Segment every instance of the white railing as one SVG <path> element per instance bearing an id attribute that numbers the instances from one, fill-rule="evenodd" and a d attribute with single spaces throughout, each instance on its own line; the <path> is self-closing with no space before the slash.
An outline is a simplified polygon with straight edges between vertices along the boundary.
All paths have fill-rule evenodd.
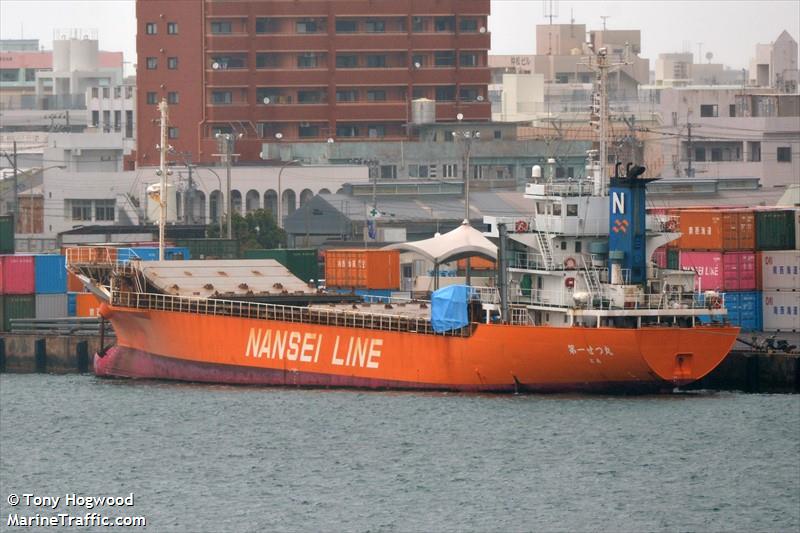
<path id="1" fill-rule="evenodd" d="M 270 320 L 293 323 L 307 323 L 323 325 L 392 331 L 407 332 L 453 336 L 469 336 L 470 328 L 438 333 L 433 331 L 429 318 L 383 313 L 376 313 L 371 311 L 293 306 L 246 301 L 213 299 L 169 295 L 163 294 L 113 291 L 112 296 L 112 305 L 121 307 L 237 317 Z"/>

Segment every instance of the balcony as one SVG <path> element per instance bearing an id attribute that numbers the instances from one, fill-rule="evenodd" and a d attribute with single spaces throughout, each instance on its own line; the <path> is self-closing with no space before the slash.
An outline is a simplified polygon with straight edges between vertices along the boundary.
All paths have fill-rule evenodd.
<path id="1" fill-rule="evenodd" d="M 327 33 L 300 34 L 296 33 L 282 33 L 278 34 L 256 34 L 248 38 L 248 46 L 252 41 L 252 46 L 259 51 L 280 52 L 284 51 L 305 52 L 323 52 L 329 50 L 329 39 Z"/>
<path id="2" fill-rule="evenodd" d="M 258 105 L 248 110 L 247 118 L 259 122 L 283 122 L 306 121 L 310 122 L 319 121 L 328 121 L 329 107 L 327 103 L 319 103 L 317 104 L 280 104 Z"/>
<path id="3" fill-rule="evenodd" d="M 343 86 L 347 86 L 370 85 L 374 86 L 397 85 L 405 85 L 409 83 L 409 69 L 404 68 L 369 68 L 335 69 L 333 76 L 333 81 L 336 85 Z"/>
<path id="4" fill-rule="evenodd" d="M 408 107 L 406 101 L 396 101 L 370 102 L 362 102 L 346 103 L 340 102 L 336 105 L 335 114 L 337 121 L 368 121 L 372 122 L 377 121 L 400 121 L 405 122 L 408 118 Z"/>
<path id="5" fill-rule="evenodd" d="M 339 51 L 347 51 L 351 50 L 356 51 L 362 50 L 375 51 L 408 51 L 408 34 L 404 32 L 370 33 L 340 33 L 335 35 L 333 39 L 334 48 Z"/>

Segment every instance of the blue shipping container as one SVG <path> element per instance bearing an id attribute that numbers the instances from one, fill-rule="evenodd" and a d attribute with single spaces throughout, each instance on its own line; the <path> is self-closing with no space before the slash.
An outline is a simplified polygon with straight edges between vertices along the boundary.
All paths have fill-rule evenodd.
<path id="1" fill-rule="evenodd" d="M 77 304 L 76 293 L 67 293 L 67 316 L 72 317 L 76 316 L 76 306 Z"/>
<path id="2" fill-rule="evenodd" d="M 724 293 L 724 297 L 725 305 L 728 311 L 727 320 L 733 325 L 741 327 L 742 331 L 762 331 L 763 327 L 763 311 L 761 303 L 762 295 L 760 291 L 750 291 L 746 292 L 732 292 Z M 702 323 L 712 323 L 711 317 L 707 315 L 699 317 Z"/>
<path id="3" fill-rule="evenodd" d="M 67 274 L 66 269 L 65 256 L 61 255 L 34 255 L 35 281 L 35 292 L 38 294 L 61 294 L 67 292 Z"/>
<path id="4" fill-rule="evenodd" d="M 117 252 L 118 261 L 124 263 L 131 259 L 139 259 L 145 261 L 156 261 L 159 257 L 159 251 L 157 247 L 139 247 L 135 248 L 119 248 Z M 188 248 L 184 247 L 170 247 L 165 249 L 165 260 L 181 260 L 190 259 L 190 253 Z"/>

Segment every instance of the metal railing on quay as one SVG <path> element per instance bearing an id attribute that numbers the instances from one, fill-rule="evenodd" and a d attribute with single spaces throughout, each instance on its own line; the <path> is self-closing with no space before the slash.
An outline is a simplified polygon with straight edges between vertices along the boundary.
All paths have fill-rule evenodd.
<path id="1" fill-rule="evenodd" d="M 434 332 L 431 322 L 428 318 L 412 317 L 397 314 L 377 313 L 362 310 L 326 309 L 242 301 L 198 298 L 151 293 L 112 291 L 112 305 L 133 308 L 257 319 L 294 323 L 301 323 L 402 332 L 415 332 L 424 334 L 465 337 L 470 335 L 472 329 L 468 327 L 446 332 Z"/>

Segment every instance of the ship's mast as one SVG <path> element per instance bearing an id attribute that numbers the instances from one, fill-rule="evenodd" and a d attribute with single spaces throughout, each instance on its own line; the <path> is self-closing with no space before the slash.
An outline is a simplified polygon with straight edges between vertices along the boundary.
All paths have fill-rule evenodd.
<path id="1" fill-rule="evenodd" d="M 596 195 L 604 196 L 608 194 L 608 179 L 607 175 L 608 155 L 609 110 L 608 95 L 608 74 L 632 63 L 630 56 L 630 45 L 626 43 L 624 56 L 617 61 L 612 61 L 608 54 L 608 50 L 604 47 L 599 49 L 596 54 L 589 56 L 583 64 L 596 73 L 595 82 L 595 89 L 592 97 L 591 114 L 597 117 L 597 121 L 590 119 L 591 124 L 596 127 L 599 137 L 599 175 L 595 175 L 595 184 L 594 191 Z"/>
<path id="2" fill-rule="evenodd" d="M 159 201 L 160 210 L 159 223 L 159 260 L 164 261 L 165 224 L 167 213 L 167 178 L 166 157 L 168 148 L 167 141 L 168 113 L 168 104 L 163 98 L 158 107 L 160 114 L 160 178 Z"/>

